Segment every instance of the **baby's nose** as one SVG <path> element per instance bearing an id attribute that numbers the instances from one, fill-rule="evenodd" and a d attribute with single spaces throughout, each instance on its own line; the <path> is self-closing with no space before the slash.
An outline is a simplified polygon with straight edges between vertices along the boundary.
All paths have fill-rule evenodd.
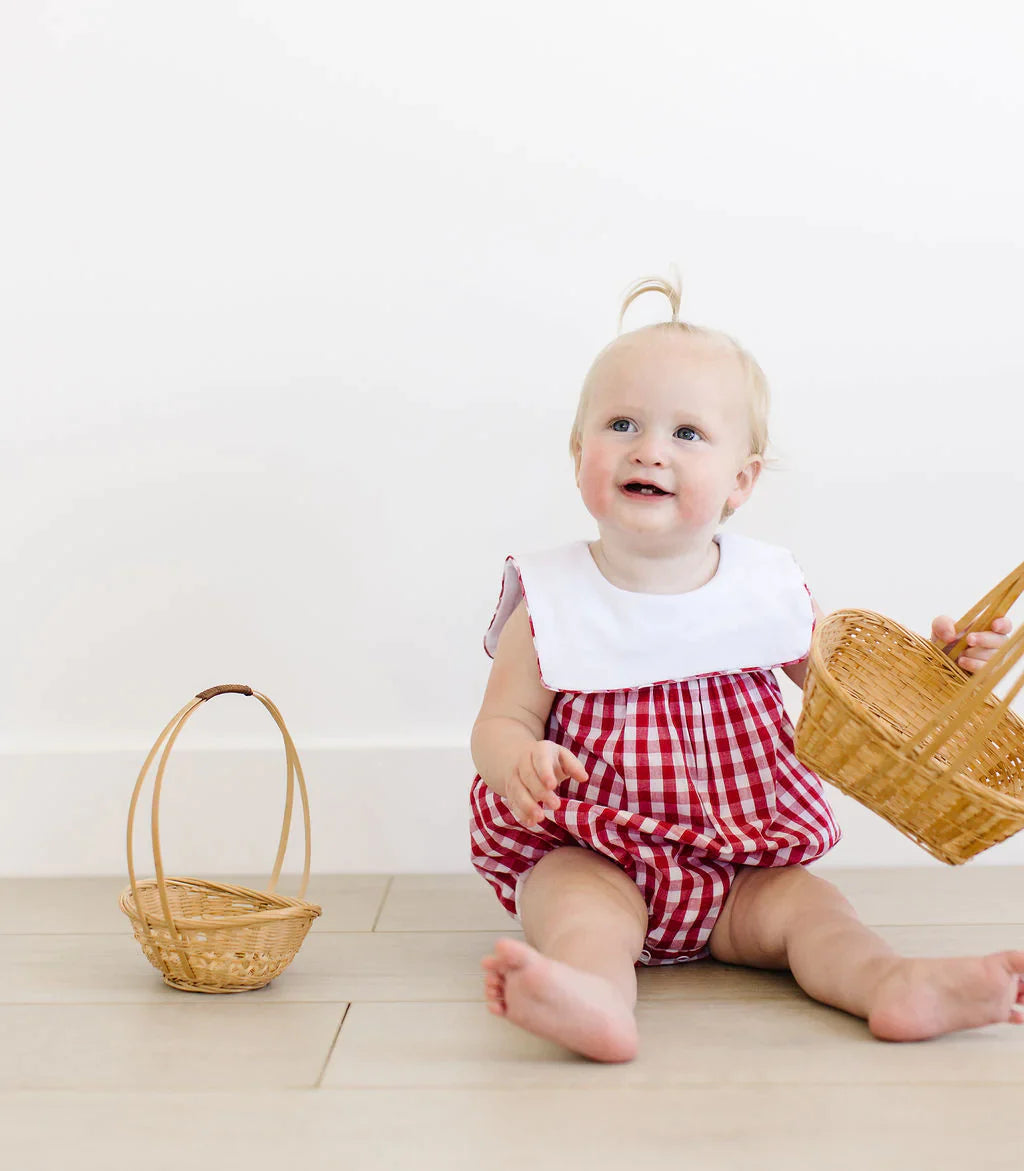
<path id="1" fill-rule="evenodd" d="M 664 444 L 658 439 L 644 436 L 638 441 L 633 450 L 633 461 L 639 464 L 662 466 L 666 459 Z"/>

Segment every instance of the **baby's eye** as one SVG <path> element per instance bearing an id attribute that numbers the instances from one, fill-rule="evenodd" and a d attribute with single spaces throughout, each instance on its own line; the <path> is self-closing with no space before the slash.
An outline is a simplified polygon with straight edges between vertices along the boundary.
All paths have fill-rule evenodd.
<path id="1" fill-rule="evenodd" d="M 696 439 L 700 438 L 699 433 L 693 428 L 688 426 L 684 426 L 677 429 L 674 435 L 679 438 L 687 438 L 691 436 Z"/>
<path id="2" fill-rule="evenodd" d="M 620 418 L 612 421 L 610 425 L 611 429 L 620 432 L 626 432 L 635 425 L 629 420 L 624 418 Z"/>

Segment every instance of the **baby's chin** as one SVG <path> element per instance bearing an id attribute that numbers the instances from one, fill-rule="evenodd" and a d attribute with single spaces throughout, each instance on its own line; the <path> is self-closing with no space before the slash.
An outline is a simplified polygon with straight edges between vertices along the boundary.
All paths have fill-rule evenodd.
<path id="1" fill-rule="evenodd" d="M 706 519 L 701 523 L 686 523 L 658 524 L 655 518 L 624 523 L 618 520 L 593 514 L 602 542 L 613 545 L 633 547 L 651 556 L 673 555 L 710 544 L 720 524 L 718 517 Z"/>

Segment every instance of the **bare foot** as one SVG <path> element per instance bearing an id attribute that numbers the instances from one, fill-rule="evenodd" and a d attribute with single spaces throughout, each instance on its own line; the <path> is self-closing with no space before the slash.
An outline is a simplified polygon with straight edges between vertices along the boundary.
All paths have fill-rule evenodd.
<path id="1" fill-rule="evenodd" d="M 872 1033 L 881 1039 L 895 1041 L 923 1040 L 950 1032 L 999 1022 L 1024 1023 L 1024 981 L 1024 951 L 1008 951 L 983 957 L 932 959 L 902 958 L 890 969 L 876 988 L 868 1020 Z"/>
<path id="2" fill-rule="evenodd" d="M 553 1040 L 585 1056 L 599 1061 L 620 1062 L 632 1060 L 637 1052 L 637 1030 L 633 1011 L 613 984 L 599 976 L 569 966 L 544 956 L 526 944 L 516 940 L 502 939 L 496 943 L 494 953 L 481 961 L 485 972 L 485 992 L 489 1009 L 536 1035 Z"/>

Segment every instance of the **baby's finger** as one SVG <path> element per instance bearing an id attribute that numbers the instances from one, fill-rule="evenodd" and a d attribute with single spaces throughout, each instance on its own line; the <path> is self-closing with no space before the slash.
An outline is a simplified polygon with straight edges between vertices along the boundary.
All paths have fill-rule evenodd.
<path id="1" fill-rule="evenodd" d="M 550 751 L 551 747 L 550 742 L 540 742 L 531 759 L 531 764 L 535 771 L 540 785 L 538 792 L 538 800 L 542 794 L 552 791 L 557 786 L 559 779 L 555 762 Z"/>
<path id="2" fill-rule="evenodd" d="M 1012 632 L 1013 624 L 1011 620 L 1004 616 L 1002 616 L 993 620 L 990 630 L 1002 636 L 1005 636 Z"/>
<path id="3" fill-rule="evenodd" d="M 529 808 L 524 808 L 522 805 L 516 804 L 512 806 L 512 812 L 516 819 L 524 828 L 533 829 L 540 825 L 543 820 L 543 811 L 536 804 L 531 804 Z"/>
<path id="4" fill-rule="evenodd" d="M 524 783 L 520 773 L 516 770 L 508 785 L 506 795 L 506 800 L 517 820 L 528 829 L 540 823 L 543 818 L 543 812 Z"/>
<path id="5" fill-rule="evenodd" d="M 563 747 L 559 752 L 559 760 L 567 775 L 585 783 L 588 779 L 588 775 L 585 769 L 579 760 L 567 749 Z"/>
<path id="6" fill-rule="evenodd" d="M 548 767 L 543 776 L 538 777 L 538 786 L 535 795 L 537 801 L 540 805 L 552 810 L 559 808 L 560 801 L 556 794 L 557 781 L 552 771 Z"/>
<path id="7" fill-rule="evenodd" d="M 560 806 L 561 802 L 555 790 L 556 786 L 553 783 L 550 788 L 538 799 L 542 806 L 552 811 L 557 810 Z"/>
<path id="8" fill-rule="evenodd" d="M 967 635 L 967 646 L 973 650 L 994 650 L 1004 645 L 1006 641 L 1005 634 L 994 632 L 980 632 Z"/>
<path id="9" fill-rule="evenodd" d="M 552 805 L 554 791 L 557 782 L 550 763 L 546 758 L 535 760 L 531 759 L 529 769 L 525 770 L 524 779 L 527 788 L 534 800 L 540 804 L 553 808 L 557 806 L 557 798 Z"/>
<path id="10" fill-rule="evenodd" d="M 977 671 L 986 666 L 988 662 L 996 651 L 972 649 L 970 652 L 962 654 L 956 664 L 963 670 L 969 673 Z"/>
<path id="11" fill-rule="evenodd" d="M 956 627 L 953 619 L 947 615 L 941 615 L 932 620 L 932 640 L 944 647 L 956 639 Z"/>

